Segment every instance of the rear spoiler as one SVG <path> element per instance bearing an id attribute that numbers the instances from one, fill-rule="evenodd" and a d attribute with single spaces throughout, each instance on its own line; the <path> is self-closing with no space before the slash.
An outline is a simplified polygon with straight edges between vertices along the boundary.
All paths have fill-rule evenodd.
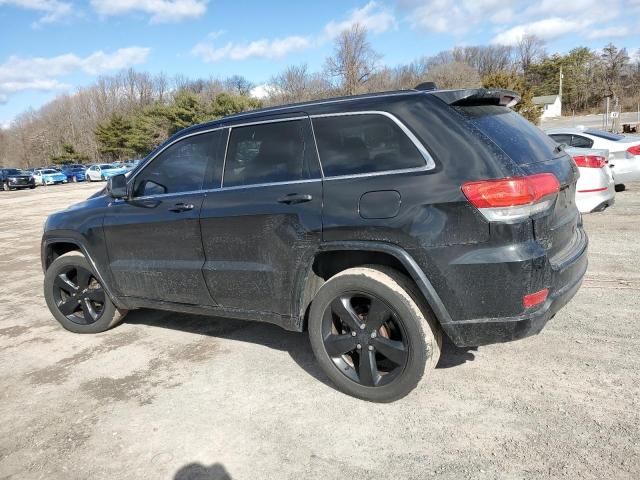
<path id="1" fill-rule="evenodd" d="M 431 94 L 436 96 L 446 103 L 453 106 L 468 106 L 495 105 L 509 107 L 516 105 L 521 98 L 516 92 L 504 89 L 472 89 L 450 90 L 435 91 Z"/>

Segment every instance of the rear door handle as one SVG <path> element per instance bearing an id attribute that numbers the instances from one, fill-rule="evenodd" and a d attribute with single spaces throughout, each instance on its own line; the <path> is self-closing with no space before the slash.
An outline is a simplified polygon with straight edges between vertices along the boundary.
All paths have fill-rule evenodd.
<path id="1" fill-rule="evenodd" d="M 300 194 L 292 193 L 282 197 L 278 199 L 278 203 L 281 203 L 290 205 L 308 202 L 313 199 L 312 195 L 308 194 Z"/>
<path id="2" fill-rule="evenodd" d="M 169 211 L 178 213 L 188 211 L 193 209 L 194 205 L 189 203 L 185 204 L 186 203 L 177 203 L 173 208 L 169 209 Z"/>

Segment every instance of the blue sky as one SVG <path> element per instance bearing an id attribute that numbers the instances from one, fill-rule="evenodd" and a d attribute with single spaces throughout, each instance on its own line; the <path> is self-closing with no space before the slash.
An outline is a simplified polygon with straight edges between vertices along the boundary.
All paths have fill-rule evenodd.
<path id="1" fill-rule="evenodd" d="M 382 63 L 393 66 L 458 45 L 501 43 L 513 44 L 527 31 L 546 39 L 548 52 L 565 52 L 580 44 L 596 49 L 611 41 L 637 56 L 640 49 L 640 0 L 447 0 L 325 0 L 321 1 L 123 0 L 0 0 L 0 126 L 28 108 L 37 108 L 58 95 L 90 83 L 98 76 L 130 67 L 154 73 L 181 74 L 191 77 L 223 77 L 233 74 L 244 75 L 256 84 L 267 82 L 271 76 L 291 64 L 307 63 L 312 70 L 320 69 L 332 49 L 332 40 L 337 32 L 356 21 L 368 27 L 372 46 L 382 55 Z"/>

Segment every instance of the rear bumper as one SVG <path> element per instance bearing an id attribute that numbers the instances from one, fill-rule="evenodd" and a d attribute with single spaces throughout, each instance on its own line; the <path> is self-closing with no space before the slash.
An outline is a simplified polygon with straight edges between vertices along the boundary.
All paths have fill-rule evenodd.
<path id="1" fill-rule="evenodd" d="M 587 238 L 585 234 L 583 242 L 571 258 L 566 260 L 561 266 L 552 267 L 550 293 L 545 303 L 529 312 L 513 317 L 488 318 L 453 321 L 441 324 L 444 331 L 457 346 L 478 346 L 511 341 L 521 339 L 539 333 L 551 318 L 574 297 L 581 285 L 588 266 L 587 251 Z"/>

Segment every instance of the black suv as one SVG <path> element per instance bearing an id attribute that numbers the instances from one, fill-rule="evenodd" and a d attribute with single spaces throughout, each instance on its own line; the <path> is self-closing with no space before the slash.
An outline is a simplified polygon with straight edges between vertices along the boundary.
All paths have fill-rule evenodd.
<path id="1" fill-rule="evenodd" d="M 3 190 L 7 191 L 13 189 L 31 188 L 32 189 L 36 188 L 35 180 L 29 172 L 24 171 L 14 168 L 4 168 L 0 170 L 0 183 Z"/>
<path id="2" fill-rule="evenodd" d="M 47 219 L 42 244 L 45 298 L 52 313 L 65 328 L 78 333 L 101 332 L 115 325 L 127 310 L 145 307 L 269 322 L 294 331 L 307 331 L 319 364 L 340 390 L 371 401 L 390 401 L 406 395 L 439 359 L 443 333 L 457 346 L 473 346 L 519 339 L 539 332 L 550 318 L 576 294 L 587 267 L 587 240 L 574 199 L 578 171 L 571 158 L 547 136 L 508 107 L 518 100 L 517 93 L 500 90 L 416 90 L 348 97 L 242 113 L 182 130 L 151 154 L 130 174 L 113 176 L 104 191 Z"/>

